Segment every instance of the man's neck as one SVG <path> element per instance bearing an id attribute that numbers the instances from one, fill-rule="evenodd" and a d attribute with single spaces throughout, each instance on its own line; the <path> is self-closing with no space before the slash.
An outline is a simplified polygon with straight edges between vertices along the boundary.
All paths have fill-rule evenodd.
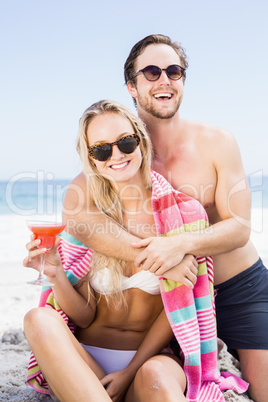
<path id="1" fill-rule="evenodd" d="M 139 117 L 143 120 L 146 126 L 146 129 L 150 136 L 156 158 L 164 160 L 168 160 L 172 154 L 174 147 L 174 143 L 178 144 L 180 141 L 180 137 L 183 141 L 183 134 L 184 120 L 179 117 L 179 110 L 175 115 L 175 116 L 169 119 L 160 119 L 153 116 L 147 113 L 142 110 L 138 110 Z"/>

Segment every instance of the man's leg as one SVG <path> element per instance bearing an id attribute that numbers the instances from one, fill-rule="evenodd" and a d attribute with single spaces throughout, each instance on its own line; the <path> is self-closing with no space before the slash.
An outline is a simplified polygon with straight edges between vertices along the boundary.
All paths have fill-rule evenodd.
<path id="1" fill-rule="evenodd" d="M 180 364 L 172 357 L 165 355 L 159 355 L 150 359 L 146 362 L 143 365 L 138 371 L 133 382 L 126 395 L 125 402 L 145 402 L 149 401 L 160 402 L 179 402 L 186 401 L 184 394 L 186 387 L 186 377 Z"/>
<path id="2" fill-rule="evenodd" d="M 73 335 L 60 315 L 55 310 L 48 308 L 36 308 L 27 313 L 24 320 L 24 328 L 26 337 L 33 352 L 40 368 L 54 394 L 62 401 L 77 401 L 81 402 L 112 401 L 98 379 L 104 377 L 104 372 L 91 356 L 84 349 Z"/>
<path id="3" fill-rule="evenodd" d="M 230 353 L 240 360 L 243 378 L 250 383 L 249 392 L 253 400 L 257 402 L 267 402 L 268 388 L 267 382 L 268 374 L 268 271 L 263 265 L 260 258 L 256 263 L 246 270 L 222 284 L 215 287 L 217 290 L 217 295 L 215 299 L 217 323 L 218 337 L 223 340 L 226 344 Z"/>
<path id="4" fill-rule="evenodd" d="M 268 398 L 268 380 L 267 382 L 268 374 L 268 350 L 256 350 L 240 349 L 236 351 L 238 353 L 241 366 L 242 375 L 245 380 L 249 383 L 249 387 L 248 391 L 251 398 L 256 402 L 267 402 Z"/>

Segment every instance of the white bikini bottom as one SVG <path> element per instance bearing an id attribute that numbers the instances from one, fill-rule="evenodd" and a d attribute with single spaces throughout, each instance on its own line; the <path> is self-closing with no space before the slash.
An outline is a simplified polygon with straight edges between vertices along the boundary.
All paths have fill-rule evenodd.
<path id="1" fill-rule="evenodd" d="M 134 356 L 137 350 L 119 350 L 109 349 L 92 346 L 86 345 L 81 343 L 84 349 L 89 353 L 105 372 L 107 374 L 126 368 Z"/>

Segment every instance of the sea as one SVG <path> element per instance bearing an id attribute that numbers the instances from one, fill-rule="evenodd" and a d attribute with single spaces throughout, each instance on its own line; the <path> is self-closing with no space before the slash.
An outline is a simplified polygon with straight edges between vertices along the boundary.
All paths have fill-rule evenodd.
<path id="1" fill-rule="evenodd" d="M 26 254 L 25 244 L 29 239 L 30 233 L 26 224 L 26 220 L 37 216 L 54 220 L 61 220 L 62 206 L 64 196 L 71 179 L 51 180 L 39 178 L 29 179 L 22 177 L 17 177 L 16 180 L 0 181 L 0 263 L 13 262 L 21 263 Z M 268 257 L 268 177 L 258 173 L 248 176 L 252 200 L 252 232 L 254 239 L 258 244 L 258 251 L 263 253 Z M 241 190 L 244 184 L 241 182 L 234 190 L 234 192 Z"/>

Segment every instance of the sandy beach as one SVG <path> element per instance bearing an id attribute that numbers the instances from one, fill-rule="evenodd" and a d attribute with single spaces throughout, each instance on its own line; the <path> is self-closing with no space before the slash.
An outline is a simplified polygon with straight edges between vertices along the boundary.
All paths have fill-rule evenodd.
<path id="1" fill-rule="evenodd" d="M 52 401 L 51 397 L 37 393 L 26 384 L 26 374 L 30 353 L 30 349 L 23 333 L 23 318 L 27 311 L 38 305 L 40 289 L 39 287 L 27 284 L 26 281 L 32 279 L 36 276 L 36 272 L 29 271 L 16 263 L 8 263 L 0 265 L 2 280 L 0 286 L 0 392 L 0 401 L 16 401 L 20 402 L 33 401 Z M 229 371 L 241 376 L 238 363 L 226 350 L 226 345 L 219 344 L 219 366 L 221 371 Z M 232 391 L 226 391 L 224 394 L 226 401 L 250 401 L 249 397 L 238 395 Z"/>
<path id="2" fill-rule="evenodd" d="M 0 393 L 0 401 L 47 401 L 52 400 L 51 398 L 40 394 L 31 389 L 26 383 L 26 377 L 27 369 L 30 353 L 30 349 L 23 333 L 23 318 L 27 311 L 38 305 L 40 291 L 39 287 L 27 284 L 26 281 L 36 277 L 36 272 L 31 272 L 22 267 L 22 263 L 0 263 L 1 278 L 0 291 Z"/>
<path id="3" fill-rule="evenodd" d="M 14 234 L 11 230 L 10 238 L 6 238 L 2 243 L 4 257 L 0 263 L 1 280 L 0 287 L 0 401 L 47 401 L 52 400 L 50 397 L 37 393 L 26 384 L 26 374 L 30 351 L 29 347 L 23 333 L 23 318 L 27 311 L 38 305 L 40 290 L 38 286 L 29 285 L 26 282 L 36 277 L 37 273 L 31 269 L 27 269 L 22 266 L 22 260 L 26 253 L 24 246 L 29 237 L 25 224 L 25 219 L 21 217 L 21 219 L 14 222 Z M 252 237 L 253 241 L 265 263 L 268 267 L 268 257 L 266 245 L 268 229 L 267 220 L 267 210 L 265 210 L 264 226 L 253 232 Z M 239 369 L 239 364 L 227 351 L 225 345 L 219 344 L 219 367 L 221 371 L 228 371 L 241 376 Z M 251 400 L 245 395 L 238 395 L 232 391 L 225 391 L 224 396 L 226 401 L 238 401 L 245 402 Z M 1 231 L 5 230 L 5 221 L 10 226 L 12 220 L 5 218 L 1 220 Z M 12 248 L 8 246 L 12 241 L 14 245 L 12 254 Z"/>

